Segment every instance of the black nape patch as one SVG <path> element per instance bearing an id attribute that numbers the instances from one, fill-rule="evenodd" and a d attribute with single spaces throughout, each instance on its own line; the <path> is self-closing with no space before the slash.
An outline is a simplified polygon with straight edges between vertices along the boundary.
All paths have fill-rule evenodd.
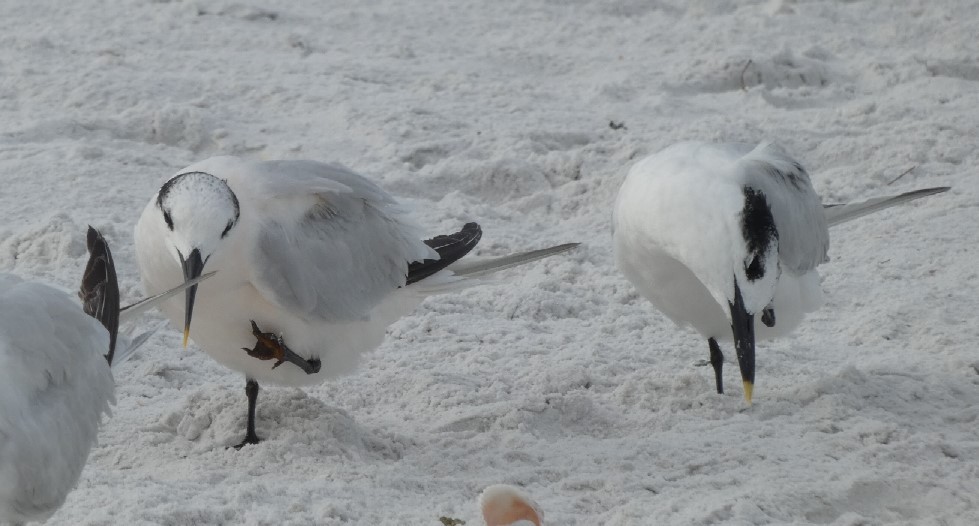
<path id="1" fill-rule="evenodd" d="M 220 179 L 226 186 L 230 195 L 232 202 L 234 210 L 234 215 L 233 220 L 229 221 L 228 225 L 221 235 L 223 239 L 231 229 L 236 224 L 240 217 L 240 207 L 239 202 L 236 195 L 230 188 L 227 184 L 227 179 Z"/>
<path id="2" fill-rule="evenodd" d="M 195 172 L 187 172 L 189 173 L 179 174 L 166 181 L 161 187 L 157 197 L 157 206 L 163 209 L 163 203 L 168 197 L 174 185 L 184 177 L 192 173 L 197 173 Z"/>
<path id="3" fill-rule="evenodd" d="M 752 282 L 763 277 L 765 272 L 765 266 L 762 260 L 771 245 L 777 242 L 778 234 L 768 202 L 763 193 L 745 185 L 743 192 L 745 201 L 741 219 L 742 233 L 747 246 L 748 255 L 751 259 L 745 266 L 746 277 Z"/>

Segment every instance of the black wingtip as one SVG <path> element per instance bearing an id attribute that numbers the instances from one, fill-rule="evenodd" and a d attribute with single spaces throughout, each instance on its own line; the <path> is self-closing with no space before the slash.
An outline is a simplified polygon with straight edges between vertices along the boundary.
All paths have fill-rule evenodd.
<path id="1" fill-rule="evenodd" d="M 465 224 L 458 232 L 447 235 L 440 235 L 424 241 L 424 243 L 435 250 L 441 256 L 436 260 L 426 260 L 409 263 L 406 278 L 406 286 L 431 276 L 468 254 L 478 243 L 481 238 L 482 232 L 481 228 L 475 221 Z"/>
<path id="2" fill-rule="evenodd" d="M 85 269 L 79 291 L 79 296 L 82 302 L 84 312 L 100 321 L 110 334 L 110 343 L 106 358 L 111 365 L 114 354 L 118 332 L 120 308 L 120 297 L 117 277 L 111 252 L 105 239 L 97 230 L 89 225 L 87 235 L 87 246 L 90 256 Z"/>
<path id="3" fill-rule="evenodd" d="M 949 186 L 944 186 L 942 187 L 934 187 L 921 189 L 908 192 L 904 195 L 910 196 L 921 197 L 942 193 L 944 193 L 952 188 Z"/>

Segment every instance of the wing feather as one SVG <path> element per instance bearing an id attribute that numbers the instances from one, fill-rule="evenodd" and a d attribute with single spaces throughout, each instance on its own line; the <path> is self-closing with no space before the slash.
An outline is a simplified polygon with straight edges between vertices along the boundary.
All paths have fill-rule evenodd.
<path id="1" fill-rule="evenodd" d="M 334 321 L 364 320 L 383 298 L 405 284 L 409 262 L 439 258 L 438 253 L 422 242 L 421 230 L 389 194 L 367 179 L 341 166 L 310 161 L 270 161 L 250 164 L 249 169 L 237 171 L 228 181 L 241 199 L 243 194 L 254 196 L 253 206 L 261 207 L 263 212 L 250 258 L 251 281 L 266 298 L 304 318 Z"/>
<path id="2" fill-rule="evenodd" d="M 763 191 L 769 204 L 779 237 L 779 260 L 783 269 L 794 275 L 802 275 L 828 260 L 829 234 L 827 222 L 820 199 L 812 186 L 809 176 L 800 164 L 774 145 L 762 143 L 748 153 L 738 161 L 739 168 L 743 170 L 745 179 L 749 185 Z"/>
<path id="3" fill-rule="evenodd" d="M 824 209 L 829 225 L 832 226 L 856 219 L 875 212 L 910 201 L 924 197 L 948 191 L 951 187 L 933 187 L 907 192 L 900 194 L 873 198 L 860 202 L 841 204 L 832 204 L 824 205 Z"/>

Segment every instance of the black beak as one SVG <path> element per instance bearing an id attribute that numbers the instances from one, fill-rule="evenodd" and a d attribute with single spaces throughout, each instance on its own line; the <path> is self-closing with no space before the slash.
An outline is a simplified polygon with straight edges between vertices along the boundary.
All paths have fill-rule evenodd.
<path id="1" fill-rule="evenodd" d="M 744 387 L 744 395 L 747 402 L 751 405 L 755 368 L 755 349 L 754 316 L 746 311 L 740 289 L 735 282 L 735 295 L 733 304 L 729 302 L 731 317 L 733 337 Z"/>
<path id="2" fill-rule="evenodd" d="M 181 262 L 185 281 L 191 280 L 200 276 L 203 270 L 205 261 L 203 261 L 199 250 L 195 248 L 186 259 L 178 252 Z M 198 285 L 196 284 L 186 289 L 185 323 L 183 339 L 183 347 L 187 347 L 194 304 Z"/>

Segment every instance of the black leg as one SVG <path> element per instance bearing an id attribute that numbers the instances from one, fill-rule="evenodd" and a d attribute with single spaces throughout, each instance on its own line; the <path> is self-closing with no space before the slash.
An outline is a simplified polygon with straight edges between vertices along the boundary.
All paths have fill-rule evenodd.
<path id="1" fill-rule="evenodd" d="M 718 395 L 719 394 L 723 394 L 723 388 L 722 371 L 724 358 L 718 344 L 714 338 L 709 338 L 708 342 L 710 350 L 710 361 L 715 373 L 715 382 Z"/>
<path id="2" fill-rule="evenodd" d="M 251 444 L 258 444 L 260 440 L 255 431 L 255 418 L 257 399 L 259 388 L 259 384 L 254 380 L 250 378 L 246 378 L 246 386 L 245 390 L 248 401 L 248 415 L 246 427 L 246 435 L 243 441 L 239 444 L 235 446 L 235 449 L 240 449 L 246 445 Z"/>

